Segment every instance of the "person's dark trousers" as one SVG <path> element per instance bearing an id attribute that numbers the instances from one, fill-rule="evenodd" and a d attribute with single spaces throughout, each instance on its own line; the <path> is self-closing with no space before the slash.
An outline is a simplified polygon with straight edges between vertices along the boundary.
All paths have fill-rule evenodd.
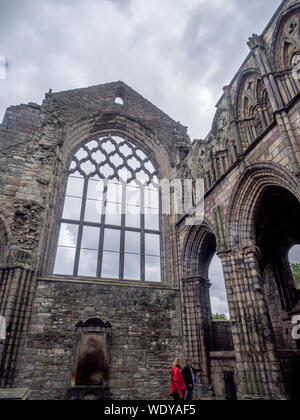
<path id="1" fill-rule="evenodd" d="M 175 401 L 182 401 L 182 400 L 179 395 L 177 391 L 177 390 L 171 395 Z"/>
<path id="2" fill-rule="evenodd" d="M 186 388 L 187 394 L 185 400 L 188 401 L 192 401 L 193 399 L 193 387 L 191 387 L 187 385 L 186 384 Z"/>

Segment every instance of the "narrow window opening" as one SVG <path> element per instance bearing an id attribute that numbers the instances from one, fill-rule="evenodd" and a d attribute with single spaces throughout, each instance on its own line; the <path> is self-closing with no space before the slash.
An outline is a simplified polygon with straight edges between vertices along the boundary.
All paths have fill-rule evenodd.
<path id="1" fill-rule="evenodd" d="M 226 290 L 224 277 L 222 263 L 219 257 L 215 254 L 211 262 L 209 269 L 209 278 L 212 285 L 210 289 L 210 294 L 211 302 L 213 317 L 216 320 L 228 320 L 230 319 L 228 303 Z"/>
<path id="2" fill-rule="evenodd" d="M 120 97 L 116 97 L 115 102 L 115 104 L 124 105 L 124 100 Z"/>
<path id="3" fill-rule="evenodd" d="M 292 247 L 289 253 L 289 260 L 295 284 L 297 290 L 300 290 L 300 245 L 295 245 L 297 246 Z"/>

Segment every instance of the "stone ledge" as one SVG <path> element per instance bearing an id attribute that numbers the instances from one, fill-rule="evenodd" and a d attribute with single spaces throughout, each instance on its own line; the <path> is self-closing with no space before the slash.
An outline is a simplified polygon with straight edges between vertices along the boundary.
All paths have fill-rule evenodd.
<path id="1" fill-rule="evenodd" d="M 217 352 L 211 352 L 209 353 L 209 357 L 212 359 L 234 359 L 236 358 L 235 353 L 234 351 L 219 351 Z"/>
<path id="2" fill-rule="evenodd" d="M 0 388 L 0 400 L 7 400 L 5 401 L 12 400 L 28 400 L 30 395 L 30 389 L 26 388 Z"/>
<path id="3" fill-rule="evenodd" d="M 131 281 L 96 279 L 80 277 L 76 278 L 67 276 L 66 277 L 62 276 L 57 277 L 55 276 L 40 277 L 36 280 L 39 282 L 54 282 L 69 283 L 86 284 L 90 284 L 102 286 L 129 287 L 142 288 L 157 289 L 173 291 L 179 292 L 181 289 L 158 283 L 137 282 Z"/>

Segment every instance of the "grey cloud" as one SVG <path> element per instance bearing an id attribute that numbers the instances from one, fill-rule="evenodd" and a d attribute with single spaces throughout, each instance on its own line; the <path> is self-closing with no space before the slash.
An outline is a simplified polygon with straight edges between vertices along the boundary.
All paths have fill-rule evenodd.
<path id="1" fill-rule="evenodd" d="M 292 263 L 296 264 L 300 264 L 300 245 L 296 245 L 290 250 L 289 255 L 289 261 Z"/>
<path id="2" fill-rule="evenodd" d="M 177 120 L 189 126 L 192 137 L 205 137 L 210 128 L 214 112 L 214 106 L 222 92 L 222 86 L 229 82 L 248 52 L 246 44 L 247 39 L 252 33 L 261 31 L 279 4 L 280 0 L 271 2 L 258 0 L 248 2 L 217 0 L 192 0 L 188 2 L 181 0 L 153 0 L 149 2 L 138 0 L 45 0 L 0 0 L 0 54 L 5 55 L 9 64 L 7 80 L 0 80 L 0 120 L 8 105 L 31 101 L 41 102 L 45 93 L 50 87 L 56 91 L 104 83 L 114 80 L 123 80 Z"/>
<path id="3" fill-rule="evenodd" d="M 116 80 L 123 80 L 175 119 L 189 126 L 192 137 L 205 137 L 211 126 L 215 105 L 222 92 L 222 87 L 230 81 L 248 53 L 247 39 L 254 32 L 260 33 L 282 0 L 254 0 L 248 2 L 237 0 L 150 0 L 42 0 L 0 0 L 0 55 L 4 55 L 8 62 L 7 80 L 0 80 L 0 121 L 8 105 L 35 101 L 40 103 L 50 87 L 57 91 L 104 83 Z M 215 311 L 223 312 L 226 304 L 226 297 L 222 274 L 213 263 L 212 268 L 212 299 Z"/>
<path id="4" fill-rule="evenodd" d="M 123 11 L 124 11 L 128 12 L 130 9 L 132 4 L 132 0 L 105 0 L 109 2 L 110 2 Z"/>

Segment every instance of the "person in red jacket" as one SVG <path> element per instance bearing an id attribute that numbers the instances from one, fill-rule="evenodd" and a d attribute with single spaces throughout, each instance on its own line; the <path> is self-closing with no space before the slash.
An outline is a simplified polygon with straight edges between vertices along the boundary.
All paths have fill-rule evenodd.
<path id="1" fill-rule="evenodd" d="M 184 399 L 185 388 L 185 384 L 181 371 L 183 367 L 183 364 L 181 359 L 177 357 L 173 363 L 173 367 L 170 368 L 171 382 L 171 387 L 170 396 L 172 396 L 175 401 L 182 400 Z"/>

